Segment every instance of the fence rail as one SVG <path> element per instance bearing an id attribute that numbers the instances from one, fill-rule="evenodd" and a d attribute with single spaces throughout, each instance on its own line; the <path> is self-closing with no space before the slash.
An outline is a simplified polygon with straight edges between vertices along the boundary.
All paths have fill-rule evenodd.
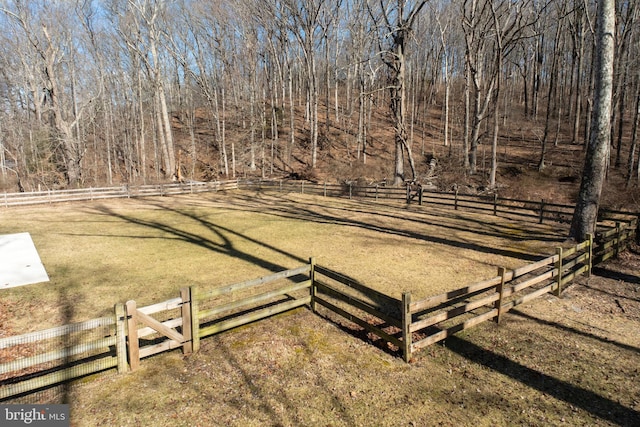
<path id="1" fill-rule="evenodd" d="M 582 274 L 590 274 L 593 265 L 615 256 L 637 237 L 638 219 L 625 212 L 611 212 L 594 237 L 568 248 L 558 248 L 555 254 L 513 270 L 499 268 L 496 276 L 464 287 L 412 302 L 411 294 L 405 293 L 398 299 L 376 291 L 346 275 L 316 264 L 313 259 L 303 266 L 251 280 L 207 290 L 197 287 L 183 288 L 177 298 L 144 307 L 137 307 L 135 301 L 115 305 L 113 315 L 88 321 L 0 339 L 0 401 L 94 373 L 114 368 L 121 372 L 137 368 L 141 358 L 178 348 L 187 353 L 198 350 L 202 338 L 303 306 L 308 306 L 317 314 L 334 316 L 352 323 L 396 347 L 407 361 L 420 349 L 488 320 L 500 322 L 502 315 L 517 306 L 547 293 L 559 295 L 565 287 Z M 370 189 L 354 192 L 352 188 L 350 195 L 359 194 L 363 197 L 379 197 L 382 192 L 367 193 Z M 325 194 L 345 190 L 316 185 L 311 187 Z M 496 204 L 495 199 L 491 202 L 479 202 L 486 211 L 486 203 Z"/>
<path id="2" fill-rule="evenodd" d="M 269 191 L 290 192 L 331 197 L 343 197 L 365 199 L 376 199 L 405 201 L 409 203 L 416 202 L 420 205 L 452 208 L 456 210 L 465 209 L 471 211 L 496 215 L 523 217 L 533 219 L 537 219 L 540 224 L 545 221 L 569 222 L 573 215 L 575 206 L 548 202 L 543 199 L 538 201 L 497 197 L 497 193 L 489 194 L 464 194 L 456 190 L 451 192 L 425 190 L 418 186 L 409 186 L 405 188 L 382 185 L 360 185 L 354 182 L 340 184 L 316 183 L 305 181 L 262 179 L 238 181 L 238 188 L 259 191 Z M 638 217 L 638 213 L 618 210 L 599 209 L 599 221 L 619 221 L 626 222 Z"/>
<path id="3" fill-rule="evenodd" d="M 199 350 L 199 339 L 218 333 L 305 305 L 309 305 L 311 300 L 310 294 L 312 262 L 296 269 L 284 271 L 256 279 L 214 289 L 205 293 L 198 288 L 192 288 L 192 317 L 193 351 Z"/>
<path id="4" fill-rule="evenodd" d="M 117 304 L 114 308 L 114 316 L 94 319 L 82 322 L 16 336 L 0 339 L 0 360 L 11 360 L 0 365 L 0 400 L 23 394 L 49 386 L 62 383 L 75 378 L 117 367 L 119 372 L 127 371 L 125 317 L 124 304 Z"/>
<path id="5" fill-rule="evenodd" d="M 321 312 L 321 307 L 357 325 L 371 333 L 396 346 L 400 347 L 403 342 L 395 335 L 402 329 L 402 323 L 399 319 L 402 312 L 401 301 L 374 290 L 342 274 L 316 264 L 314 270 L 312 310 L 317 313 Z"/>
<path id="6" fill-rule="evenodd" d="M 144 197 L 173 195 L 237 189 L 239 184 L 237 180 L 229 181 L 175 183 L 132 186 L 126 185 L 114 187 L 103 187 L 61 190 L 52 190 L 28 192 L 6 193 L 0 194 L 0 205 L 5 207 L 26 205 L 47 204 L 76 201 L 87 201 L 103 199 Z"/>
<path id="7" fill-rule="evenodd" d="M 320 184 L 302 180 L 244 179 L 235 179 L 226 181 L 171 183 L 134 186 L 130 185 L 62 190 L 51 190 L 0 194 L 0 204 L 4 207 L 89 200 L 173 195 L 237 189 L 264 190 L 287 192 L 298 192 L 303 194 L 320 195 L 327 197 L 342 197 L 366 199 L 403 200 L 409 203 L 417 199 L 419 204 L 453 208 L 454 210 L 463 209 L 479 212 L 535 218 L 541 223 L 545 220 L 568 222 L 573 214 L 574 206 L 552 203 L 542 200 L 538 201 L 504 198 L 499 197 L 495 194 L 463 194 L 459 192 L 428 191 L 418 186 L 408 186 L 404 188 L 377 184 L 364 186 L 354 182 L 335 184 L 326 183 Z M 638 217 L 637 213 L 616 210 L 600 209 L 599 220 L 626 221 Z"/>
<path id="8" fill-rule="evenodd" d="M 421 337 L 417 341 L 412 341 L 408 347 L 410 353 L 403 355 L 406 360 L 411 359 L 411 353 L 448 337 L 453 334 L 488 320 L 494 319 L 499 322 L 502 315 L 516 306 L 551 292 L 559 295 L 563 287 L 574 279 L 578 274 L 590 273 L 592 265 L 591 249 L 594 244 L 592 238 L 568 249 L 558 248 L 556 255 L 551 256 L 517 269 L 509 271 L 499 267 L 497 276 L 487 280 L 416 302 L 409 302 L 409 316 L 412 320 L 409 326 L 408 338 L 415 334 Z M 411 301 L 410 294 L 404 294 L 403 299 Z"/>

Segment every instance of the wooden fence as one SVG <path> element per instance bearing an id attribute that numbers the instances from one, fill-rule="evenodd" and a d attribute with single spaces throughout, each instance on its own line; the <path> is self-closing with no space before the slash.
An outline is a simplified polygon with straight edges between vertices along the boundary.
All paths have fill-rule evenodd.
<path id="1" fill-rule="evenodd" d="M 238 180 L 228 181 L 175 183 L 133 186 L 126 185 L 114 187 L 87 188 L 64 190 L 50 190 L 29 192 L 5 193 L 0 194 L 0 205 L 4 207 L 41 204 L 48 204 L 64 202 L 119 198 L 128 198 L 154 196 L 163 196 L 238 189 Z"/>
<path id="2" fill-rule="evenodd" d="M 592 263 L 593 238 L 567 249 L 558 248 L 556 254 L 525 266 L 509 271 L 503 268 L 498 268 L 498 273 L 495 277 L 458 289 L 413 302 L 409 293 L 403 294 L 403 306 L 407 312 L 406 316 L 407 342 L 403 356 L 407 360 L 411 359 L 411 354 L 415 351 L 442 340 L 455 333 L 491 319 L 499 322 L 504 314 L 514 307 L 551 292 L 559 296 L 563 288 L 581 274 L 590 274 Z"/>
<path id="3" fill-rule="evenodd" d="M 148 306 L 138 307 L 135 301 L 129 301 L 125 304 L 116 304 L 113 316 L 95 319 L 84 322 L 6 338 L 0 340 L 0 372 L 0 401 L 116 367 L 121 372 L 138 369 L 141 359 L 179 347 L 186 354 L 199 350 L 200 339 L 218 333 L 311 303 L 311 285 L 314 265 L 311 261 L 303 266 L 256 279 L 208 290 L 192 287 L 181 289 L 179 297 Z"/>
<path id="4" fill-rule="evenodd" d="M 376 291 L 343 274 L 317 264 L 312 260 L 303 266 L 256 279 L 208 290 L 197 287 L 183 288 L 177 298 L 144 307 L 138 307 L 135 301 L 115 305 L 112 316 L 12 337 L 0 339 L 0 400 L 5 400 L 100 371 L 115 368 L 120 372 L 138 368 L 140 359 L 180 347 L 186 353 L 198 350 L 202 338 L 303 306 L 308 306 L 316 313 L 345 320 L 360 327 L 370 339 L 381 340 L 400 352 L 408 362 L 416 351 L 460 331 L 492 319 L 498 322 L 510 309 L 547 293 L 558 294 L 579 275 L 590 274 L 593 265 L 617 255 L 637 236 L 638 217 L 625 220 L 607 221 L 601 224 L 595 237 L 568 248 L 558 248 L 555 254 L 514 270 L 499 269 L 495 277 L 419 301 L 413 301 L 410 293 L 403 293 L 401 300 Z"/>
<path id="5" fill-rule="evenodd" d="M 313 259 L 309 264 L 293 269 L 280 272 L 264 277 L 218 288 L 204 292 L 198 288 L 191 288 L 192 302 L 192 316 L 193 350 L 198 351 L 200 339 L 218 333 L 305 305 L 309 305 L 311 301 L 310 291 L 312 281 Z"/>
<path id="6" fill-rule="evenodd" d="M 126 346 L 125 312 L 123 304 L 116 304 L 113 316 L 94 319 L 82 322 L 16 336 L 0 339 L 0 360 L 10 360 L 0 364 L 0 400 L 64 382 L 80 377 L 112 368 L 117 367 L 119 372 L 127 371 Z"/>
<path id="7" fill-rule="evenodd" d="M 545 221 L 570 222 L 575 208 L 573 205 L 551 203 L 543 199 L 538 201 L 507 198 L 499 197 L 496 193 L 488 194 L 463 194 L 457 190 L 450 192 L 425 190 L 418 186 L 394 187 L 380 184 L 376 185 L 360 185 L 356 182 L 349 182 L 340 184 L 318 183 L 304 181 L 261 179 L 238 181 L 238 188 L 257 191 L 267 191 L 290 192 L 331 197 L 344 197 L 360 199 L 389 200 L 403 201 L 427 207 L 432 206 L 497 215 L 508 217 L 517 217 L 537 220 L 540 224 Z M 617 210 L 599 209 L 599 221 L 628 221 L 632 218 L 637 217 L 637 213 Z"/>
<path id="8" fill-rule="evenodd" d="M 420 205 L 446 207 L 456 210 L 460 209 L 506 216 L 519 216 L 537 220 L 541 223 L 545 220 L 564 222 L 570 221 L 575 206 L 552 203 L 543 200 L 537 201 L 503 198 L 495 194 L 474 195 L 462 194 L 457 190 L 453 192 L 431 191 L 424 190 L 420 186 L 408 185 L 404 188 L 388 186 L 384 184 L 368 185 L 360 185 L 357 181 L 338 184 L 320 184 L 302 180 L 236 179 L 225 181 L 173 183 L 133 186 L 102 187 L 64 190 L 51 190 L 30 192 L 6 193 L 0 194 L 0 205 L 4 207 L 114 198 L 124 198 L 154 196 L 165 196 L 237 189 L 268 190 L 286 192 L 298 192 L 303 194 L 320 195 L 327 197 L 343 197 L 365 199 L 406 201 L 407 203 L 416 202 Z M 600 209 L 600 220 L 624 221 L 637 215 L 630 212 Z"/>

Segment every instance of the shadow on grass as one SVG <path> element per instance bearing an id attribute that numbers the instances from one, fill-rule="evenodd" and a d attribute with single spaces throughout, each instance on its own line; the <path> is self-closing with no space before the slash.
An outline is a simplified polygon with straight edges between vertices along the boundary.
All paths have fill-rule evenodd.
<path id="1" fill-rule="evenodd" d="M 351 203 L 343 202 L 341 207 L 337 207 L 334 199 L 330 209 L 345 213 L 341 215 L 333 215 L 319 212 L 328 208 L 318 203 L 299 203 L 280 195 L 271 195 L 283 203 L 270 205 L 267 211 L 260 209 L 260 213 L 291 219 L 313 222 L 321 224 L 335 224 L 404 237 L 484 253 L 494 254 L 529 261 L 539 261 L 544 255 L 527 253 L 461 240 L 455 240 L 452 236 L 452 232 L 472 232 L 477 235 L 490 237 L 501 238 L 516 242 L 535 240 L 560 243 L 565 240 L 565 236 L 559 235 L 528 232 L 525 236 L 514 236 L 500 230 L 499 226 L 488 220 L 484 221 L 480 220 L 481 215 L 475 215 L 472 220 L 467 216 L 455 214 L 449 214 L 447 218 L 437 221 L 433 218 L 441 218 L 445 216 L 436 216 L 421 212 L 422 218 L 413 218 L 394 213 L 403 209 L 399 207 L 389 207 L 385 205 L 373 204 L 369 210 L 364 209 L 371 203 L 360 202 L 360 208 L 355 209 Z M 353 214 L 373 215 L 379 219 L 399 220 L 409 222 L 409 226 L 403 229 L 382 224 L 353 219 Z M 441 235 L 434 235 L 419 231 L 420 227 L 438 227 L 442 229 Z M 247 196 L 237 196 L 236 198 L 245 202 L 256 202 L 255 198 Z M 245 205 L 236 205 L 236 209 L 243 210 L 254 210 Z M 464 225 L 454 225 L 454 221 L 463 221 Z M 384 212 L 384 209 L 393 209 L 393 213 Z"/>
<path id="2" fill-rule="evenodd" d="M 640 299 L 618 294 L 611 292 L 606 291 L 586 284 L 581 284 L 580 286 L 588 289 L 592 291 L 596 292 L 616 298 L 621 298 L 619 299 L 637 302 L 640 302 Z M 623 280 L 621 279 L 615 279 L 618 280 Z M 630 283 L 632 282 L 627 282 Z"/>
<path id="3" fill-rule="evenodd" d="M 459 337 L 453 336 L 446 339 L 446 347 L 450 350 L 465 358 L 511 378 L 527 386 L 582 409 L 599 418 L 621 426 L 640 426 L 640 413 L 598 394 L 558 379 L 539 371 L 522 365 L 502 355 L 486 349 Z"/>
<path id="4" fill-rule="evenodd" d="M 220 354 L 219 358 L 224 361 L 222 365 L 217 367 L 217 371 L 230 369 L 228 376 L 233 388 L 221 398 L 217 392 L 212 392 L 204 381 L 200 387 L 196 382 L 197 395 L 207 397 L 219 404 L 227 405 L 246 418 L 257 420 L 263 425 L 278 427 L 300 424 L 301 405 L 308 396 L 299 394 L 299 384 L 294 384 L 290 390 L 282 385 L 290 385 L 290 380 L 272 373 L 279 371 L 277 349 L 268 349 L 253 356 L 242 356 L 243 352 L 234 348 L 234 342 L 220 341 L 216 343 L 210 341 L 208 345 L 214 346 L 213 352 Z M 334 391 L 335 387 L 320 375 L 313 375 L 308 381 L 309 392 L 328 397 L 332 416 L 337 417 L 346 425 L 357 425 L 356 421 L 350 413 L 348 404 Z M 280 372 L 286 376 L 296 376 L 296 370 Z M 306 355 L 311 357 L 312 351 L 305 347 Z M 293 378 L 293 383 L 299 383 L 301 378 Z M 262 363 L 255 364 L 254 357 Z M 254 362 L 250 363 L 247 358 Z"/>
<path id="5" fill-rule="evenodd" d="M 247 252 L 239 250 L 233 243 L 231 237 L 242 239 L 284 255 L 296 261 L 304 263 L 308 261 L 266 243 L 257 240 L 231 229 L 206 220 L 190 213 L 158 204 L 157 207 L 169 212 L 177 214 L 199 223 L 216 236 L 221 239 L 222 244 L 211 239 L 204 237 L 199 233 L 190 232 L 159 221 L 146 220 L 129 215 L 120 214 L 102 205 L 98 210 L 102 213 L 136 225 L 159 230 L 187 243 L 196 245 L 206 249 L 240 259 L 261 267 L 269 271 L 276 272 L 287 270 L 286 266 L 276 264 Z M 141 236 L 129 236 L 135 238 Z"/>
<path id="6" fill-rule="evenodd" d="M 558 323 L 545 320 L 532 316 L 516 309 L 513 309 L 508 312 L 510 314 L 530 320 L 540 324 L 553 327 L 574 334 L 599 341 L 603 343 L 613 345 L 622 349 L 638 353 L 640 353 L 640 348 L 615 341 L 606 339 L 590 333 L 564 325 Z"/>
<path id="7" fill-rule="evenodd" d="M 490 217 L 475 216 L 470 217 L 452 213 L 446 215 L 441 212 L 434 214 L 422 210 L 404 215 L 401 207 L 383 205 L 375 203 L 360 203 L 357 208 L 350 202 L 332 203 L 330 208 L 319 203 L 301 203 L 278 194 L 270 196 L 268 202 L 258 196 L 236 195 L 230 200 L 225 202 L 225 207 L 243 212 L 251 212 L 283 218 L 320 224 L 342 225 L 380 233 L 384 235 L 393 235 L 477 252 L 497 255 L 527 261 L 538 261 L 546 255 L 502 248 L 466 239 L 455 235 L 457 232 L 504 239 L 516 242 L 531 240 L 560 243 L 564 238 L 549 232 L 515 229 L 511 225 L 493 223 Z M 232 241 L 240 239 L 300 262 L 308 261 L 269 244 L 213 222 L 185 209 L 170 207 L 165 203 L 149 203 L 154 206 L 199 224 L 214 235 L 216 239 L 208 238 L 202 233 L 195 233 L 159 220 L 147 220 L 131 214 L 119 213 L 104 205 L 97 208 L 100 213 L 137 225 L 159 230 L 187 243 L 192 244 L 254 264 L 274 273 L 287 268 L 240 249 Z M 354 214 L 370 215 L 377 220 L 355 219 Z M 392 226 L 387 220 L 405 221 L 407 226 Z M 132 237 L 151 238 L 147 236 L 128 236 Z"/>

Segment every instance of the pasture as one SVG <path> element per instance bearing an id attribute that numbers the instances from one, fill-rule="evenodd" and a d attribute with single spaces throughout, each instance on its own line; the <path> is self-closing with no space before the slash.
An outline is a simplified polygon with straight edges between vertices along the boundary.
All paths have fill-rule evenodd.
<path id="1" fill-rule="evenodd" d="M 172 298 L 181 286 L 198 285 L 204 289 L 245 280 L 297 266 L 312 256 L 320 263 L 348 275 L 377 290 L 398 298 L 403 291 L 410 291 L 418 299 L 495 275 L 497 266 L 514 268 L 550 253 L 563 242 L 566 230 L 559 226 L 424 206 L 406 205 L 400 202 L 368 202 L 294 194 L 231 192 L 157 198 L 131 199 L 12 208 L 0 211 L 0 233 L 30 232 L 52 282 L 5 290 L 3 297 L 13 333 L 99 317 L 116 303 L 132 299 L 144 305 Z"/>
<path id="2" fill-rule="evenodd" d="M 587 317 L 599 305 L 570 299 L 576 285 L 562 299 L 548 296 L 506 316 L 506 326 L 483 325 L 424 351 L 411 366 L 302 309 L 204 340 L 200 352 L 186 358 L 176 351 L 144 361 L 140 370 L 123 376 L 99 375 L 65 391 L 76 425 L 468 425 L 631 424 L 638 416 L 638 338 L 625 331 L 637 330 L 638 318 L 627 305 L 635 299 L 623 297 L 627 316 Z M 566 227 L 403 203 L 367 202 L 294 194 L 234 192 L 14 208 L 0 211 L 0 233 L 30 232 L 52 282 L 3 291 L 0 320 L 3 337 L 98 316 L 118 302 L 134 299 L 142 306 L 173 297 L 180 287 L 190 285 L 211 288 L 294 267 L 314 256 L 318 262 L 396 298 L 405 290 L 421 298 L 494 276 L 498 266 L 513 268 L 551 253 L 563 243 Z"/>

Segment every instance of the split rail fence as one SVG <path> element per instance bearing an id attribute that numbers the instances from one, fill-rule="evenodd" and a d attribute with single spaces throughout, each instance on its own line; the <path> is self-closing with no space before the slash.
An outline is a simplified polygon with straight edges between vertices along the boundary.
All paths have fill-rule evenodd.
<path id="1" fill-rule="evenodd" d="M 495 277 L 415 302 L 409 292 L 397 298 L 383 294 L 343 274 L 316 264 L 313 259 L 303 266 L 256 279 L 212 289 L 195 287 L 183 288 L 177 298 L 140 308 L 135 301 L 115 305 L 113 315 L 83 322 L 0 339 L 0 402 L 91 374 L 115 368 L 120 372 L 137 369 L 140 359 L 180 347 L 184 353 L 199 351 L 200 339 L 306 305 L 314 312 L 333 321 L 359 327 L 370 340 L 382 342 L 400 353 L 405 361 L 409 361 L 414 353 L 453 334 L 489 320 L 499 322 L 510 309 L 547 293 L 558 294 L 579 275 L 590 274 L 592 266 L 618 254 L 637 236 L 638 218 L 626 215 L 626 220 L 608 221 L 602 223 L 596 235 L 574 246 L 558 249 L 553 255 L 513 270 L 499 268 Z"/>
<path id="2" fill-rule="evenodd" d="M 245 190 L 287 192 L 322 196 L 327 197 L 342 197 L 352 199 L 406 201 L 406 203 L 416 203 L 427 208 L 431 206 L 498 215 L 506 217 L 517 217 L 537 220 L 540 224 L 545 221 L 570 222 L 574 212 L 574 206 L 549 202 L 543 199 L 539 201 L 507 198 L 499 197 L 497 193 L 485 194 L 465 194 L 457 190 L 449 192 L 427 190 L 418 185 L 408 183 L 404 188 L 388 186 L 385 184 L 361 185 L 356 182 L 348 182 L 340 184 L 317 183 L 301 180 L 287 180 L 258 179 L 254 180 L 238 180 L 238 188 Z M 638 214 L 619 210 L 599 209 L 599 221 L 623 222 Z"/>
<path id="3" fill-rule="evenodd" d="M 41 204 L 47 204 L 76 201 L 88 201 L 101 199 L 128 198 L 176 195 L 238 189 L 238 180 L 229 181 L 193 182 L 131 186 L 127 185 L 111 187 L 103 187 L 60 190 L 48 190 L 28 192 L 6 193 L 0 194 L 0 205 L 4 207 Z"/>

